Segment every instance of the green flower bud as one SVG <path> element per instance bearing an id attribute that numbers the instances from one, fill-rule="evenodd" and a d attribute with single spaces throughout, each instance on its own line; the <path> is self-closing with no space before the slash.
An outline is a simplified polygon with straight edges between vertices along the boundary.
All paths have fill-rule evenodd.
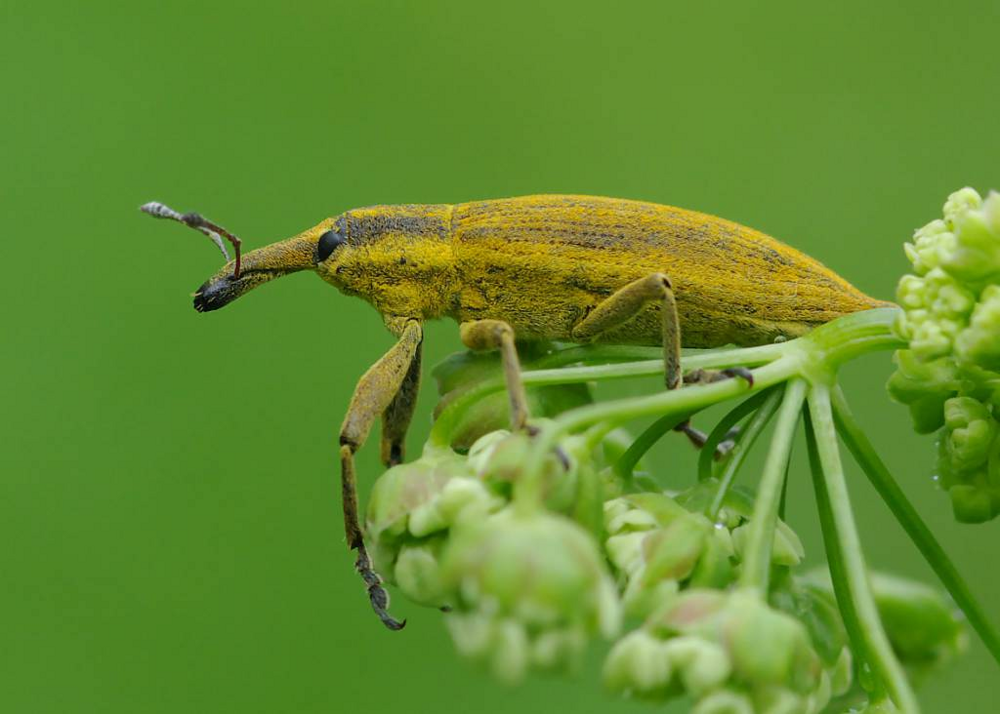
<path id="1" fill-rule="evenodd" d="M 605 679 L 612 688 L 651 697 L 666 698 L 682 692 L 699 699 L 699 706 L 721 706 L 732 699 L 719 694 L 736 688 L 745 693 L 752 712 L 819 711 L 830 698 L 830 678 L 822 670 L 819 658 L 811 646 L 806 628 L 795 619 L 769 607 L 755 592 L 690 589 L 678 594 L 647 621 L 642 630 L 623 639 L 612 652 L 606 664 Z"/>
<path id="2" fill-rule="evenodd" d="M 374 562 L 381 568 L 388 581 L 397 584 L 406 597 L 419 604 L 436 607 L 447 604 L 445 588 L 441 579 L 439 561 L 445 536 L 450 528 L 465 519 L 480 519 L 502 507 L 505 502 L 489 491 L 473 474 L 465 458 L 449 450 L 429 452 L 416 461 L 390 468 L 374 483 L 368 505 L 366 527 Z"/>
<path id="3" fill-rule="evenodd" d="M 977 400 L 966 397 L 956 397 L 946 401 L 944 410 L 946 435 L 943 441 L 945 454 L 949 462 L 949 469 L 954 472 L 967 471 L 981 467 L 986 463 L 990 449 L 997 434 L 998 426 L 987 408 Z"/>
<path id="4" fill-rule="evenodd" d="M 439 561 L 444 539 L 439 537 L 412 544 L 405 544 L 400 547 L 393 570 L 393 578 L 400 590 L 412 601 L 418 604 L 430 607 L 444 607 L 447 603 L 447 593 L 442 579 Z"/>
<path id="5" fill-rule="evenodd" d="M 879 615 L 896 655 L 911 674 L 922 676 L 934 669 L 938 669 L 965 649 L 967 638 L 964 622 L 954 605 L 939 591 L 922 583 L 901 577 L 876 572 L 871 574 L 871 584 Z M 798 579 L 804 589 L 833 600 L 834 596 L 829 571 L 817 569 Z M 849 665 L 849 661 L 831 668 L 833 691 L 837 696 L 844 693 L 842 672 Z"/>
<path id="6" fill-rule="evenodd" d="M 964 283 L 974 286 L 996 281 L 1000 274 L 1000 232 L 995 219 L 997 202 L 992 192 L 985 206 L 976 192 L 971 189 L 962 189 L 966 194 L 952 206 L 948 206 L 958 194 L 953 194 L 945 208 L 947 219 L 953 228 L 956 238 L 954 249 L 943 256 L 942 267 Z"/>
<path id="7" fill-rule="evenodd" d="M 972 397 L 957 397 L 946 401 L 945 408 L 945 428 L 939 443 L 938 468 L 940 485 L 949 491 L 955 516 L 959 522 L 974 523 L 990 520 L 1000 513 L 1000 427 L 987 406 Z"/>
<path id="8" fill-rule="evenodd" d="M 852 653 L 848 646 L 843 646 L 841 653 L 833 667 L 827 670 L 828 676 L 829 674 L 831 695 L 839 697 L 843 695 L 850 690 L 853 682 L 853 669 L 854 665 Z"/>
<path id="9" fill-rule="evenodd" d="M 954 359 L 947 357 L 925 361 L 921 360 L 910 350 L 898 350 L 894 356 L 897 369 L 890 378 L 887 386 L 891 397 L 909 406 L 915 430 L 921 434 L 933 433 L 944 425 L 944 402 L 949 398 L 955 396 L 962 383 Z"/>
<path id="10" fill-rule="evenodd" d="M 922 277 L 910 275 L 902 277 L 897 289 L 897 298 L 904 311 L 897 325 L 899 332 L 919 358 L 925 360 L 946 356 L 950 354 L 956 337 L 967 324 L 975 303 L 975 295 L 952 276 L 940 268 L 934 268 Z"/>
<path id="11" fill-rule="evenodd" d="M 603 670 L 603 677 L 605 685 L 609 690 L 644 697 L 666 697 L 674 673 L 671 666 L 671 659 L 664 642 L 643 630 L 638 630 L 627 635 L 617 642 L 607 657 Z"/>
<path id="12" fill-rule="evenodd" d="M 736 578 L 733 563 L 735 550 L 731 534 L 724 524 L 716 523 L 706 541 L 700 558 L 691 575 L 688 585 L 692 587 L 703 588 L 724 588 Z"/>
<path id="13" fill-rule="evenodd" d="M 722 690 L 713 693 L 699 701 L 691 711 L 691 714 L 755 714 L 755 709 L 750 699 L 743 694 L 729 690 Z"/>
<path id="14" fill-rule="evenodd" d="M 779 687 L 771 687 L 756 693 L 754 697 L 755 713 L 760 714 L 802 714 L 806 712 L 820 711 L 808 698 L 799 696 L 787 689 Z M 829 698 L 828 691 L 817 692 L 817 698 L 824 699 L 824 704 Z"/>
<path id="15" fill-rule="evenodd" d="M 624 602 L 628 615 L 644 618 L 668 602 L 686 580 L 697 578 L 698 583 L 723 586 L 732 580 L 731 558 L 734 550 L 728 530 L 714 527 L 705 516 L 687 510 L 665 494 L 642 493 L 611 500 L 605 503 L 605 526 L 608 536 L 605 546 L 609 559 L 625 581 Z"/>
<path id="16" fill-rule="evenodd" d="M 665 699 L 675 694 L 679 684 L 688 694 L 696 697 L 720 687 L 731 675 L 731 667 L 726 651 L 721 645 L 692 636 L 662 640 L 645 630 L 637 630 L 622 638 L 609 653 L 603 672 L 605 685 L 611 690 L 650 699 Z"/>
<path id="17" fill-rule="evenodd" d="M 804 555 L 804 549 L 800 540 L 795 532 L 785 523 L 779 520 L 775 528 L 771 560 L 774 565 L 785 566 L 794 566 L 801 562 Z M 749 533 L 749 524 L 745 524 L 732 531 L 732 538 L 737 556 L 741 561 Z"/>
<path id="18" fill-rule="evenodd" d="M 800 621 L 806 628 L 811 642 L 824 665 L 828 668 L 835 669 L 846 650 L 847 636 L 836 600 L 831 591 L 824 587 L 814 585 L 811 580 L 799 578 L 786 573 L 779 577 L 772 592 L 771 605 Z"/>
<path id="19" fill-rule="evenodd" d="M 873 573 L 872 585 L 879 613 L 893 647 L 902 661 L 910 668 L 939 666 L 961 652 L 965 648 L 967 638 L 958 610 L 942 594 L 933 588 L 918 582 L 882 573 Z"/>
<path id="20" fill-rule="evenodd" d="M 950 227 L 955 227 L 961 220 L 964 215 L 971 210 L 979 208 L 982 203 L 981 195 L 974 189 L 970 187 L 965 187 L 950 194 L 943 207 L 944 218 Z"/>
<path id="21" fill-rule="evenodd" d="M 442 559 L 442 575 L 455 610 L 447 615 L 458 649 L 472 657 L 487 661 L 494 673 L 506 681 L 518 681 L 531 666 L 549 668 L 572 666 L 578 660 L 590 635 L 596 634 L 611 638 L 617 632 L 621 616 L 617 593 L 591 535 L 569 519 L 546 512 L 524 514 L 508 509 L 476 522 L 465 522 L 453 532 Z"/>
<path id="22" fill-rule="evenodd" d="M 410 523 L 410 516 L 413 511 L 432 502 L 439 497 L 446 484 L 453 479 L 462 478 L 472 480 L 474 476 L 463 457 L 449 450 L 432 452 L 413 462 L 391 467 L 373 485 L 367 508 L 367 529 L 369 536 L 374 538 L 397 536 L 407 533 Z"/>
<path id="23" fill-rule="evenodd" d="M 913 243 L 904 243 L 904 250 L 918 276 L 922 276 L 931 270 L 940 266 L 944 258 L 954 250 L 956 240 L 954 235 L 943 220 L 938 219 L 917 230 L 914 235 Z"/>
<path id="24" fill-rule="evenodd" d="M 664 646 L 672 665 L 679 675 L 686 692 L 692 696 L 699 697 L 721 686 L 732 674 L 732 663 L 724 647 L 716 643 L 692 636 L 674 638 L 667 641 Z"/>
<path id="25" fill-rule="evenodd" d="M 458 651 L 462 655 L 485 663 L 493 677 L 508 684 L 517 684 L 524 678 L 531 664 L 531 644 L 524 624 L 514 618 L 492 618 L 479 614 L 464 614 L 452 613 L 447 616 L 445 621 Z"/>
<path id="26" fill-rule="evenodd" d="M 570 436 L 560 441 L 556 449 L 545 458 L 541 475 L 544 504 L 549 510 L 568 515 L 593 532 L 599 533 L 602 523 L 602 510 L 606 486 L 605 481 L 594 465 L 593 452 L 584 436 Z M 515 484 L 520 478 L 533 450 L 533 437 L 524 432 L 512 433 L 503 430 L 484 435 L 471 446 L 469 453 L 469 463 L 479 478 L 495 492 L 506 498 L 512 495 Z"/>
<path id="27" fill-rule="evenodd" d="M 955 519 L 962 523 L 982 523 L 993 519 L 1000 511 L 1000 502 L 998 502 L 998 494 L 970 484 L 957 484 L 948 489 Z"/>
<path id="28" fill-rule="evenodd" d="M 974 363 L 988 370 L 1000 370 L 1000 285 L 989 285 L 983 291 L 972 313 L 969 326 L 957 336 L 955 344 L 956 358 L 962 361 Z"/>
<path id="29" fill-rule="evenodd" d="M 749 489 L 738 485 L 730 488 L 725 495 L 721 508 L 715 522 L 731 531 L 750 518 L 754 508 L 755 494 Z M 714 501 L 719 488 L 719 480 L 712 478 L 698 483 L 688 489 L 671 495 L 678 503 L 691 512 L 705 513 Z"/>
<path id="30" fill-rule="evenodd" d="M 820 666 L 818 657 L 812 649 L 806 629 L 800 622 L 776 610 L 770 608 L 753 593 L 733 593 L 726 625 L 736 677 L 750 684 L 786 685 L 797 692 L 807 693 L 819 683 Z"/>

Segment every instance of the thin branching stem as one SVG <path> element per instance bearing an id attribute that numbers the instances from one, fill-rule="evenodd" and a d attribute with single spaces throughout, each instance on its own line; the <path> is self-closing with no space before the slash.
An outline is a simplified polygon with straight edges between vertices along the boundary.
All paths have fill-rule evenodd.
<path id="1" fill-rule="evenodd" d="M 630 484 L 633 479 L 633 472 L 636 465 L 639 461 L 658 440 L 688 419 L 688 415 L 679 415 L 669 414 L 658 419 L 639 435 L 614 465 L 614 471 L 625 483 Z"/>
<path id="2" fill-rule="evenodd" d="M 901 665 L 896 657 L 883 627 L 872 591 L 842 467 L 830 399 L 830 388 L 823 384 L 813 384 L 809 396 L 809 409 L 813 437 L 822 474 L 816 481 L 817 499 L 821 514 L 821 523 L 824 527 L 824 541 L 834 540 L 837 545 L 843 587 L 835 591 L 846 622 L 849 615 L 857 618 L 856 636 L 860 637 L 866 659 L 876 677 L 883 683 L 888 694 L 898 709 L 909 714 L 918 714 L 919 706 Z M 836 586 L 837 577 L 831 562 L 831 572 Z"/>
<path id="3" fill-rule="evenodd" d="M 783 483 L 792 440 L 807 390 L 805 380 L 793 379 L 785 390 L 761 479 L 750 524 L 746 547 L 744 552 L 740 586 L 755 590 L 765 599 L 768 593 L 772 549 Z"/>
<path id="4" fill-rule="evenodd" d="M 718 487 L 706 515 L 714 522 L 718 517 L 729 491 L 747 456 L 755 443 L 773 417 L 781 403 L 785 389 L 784 385 L 778 385 L 769 391 L 764 402 L 753 416 L 727 460 L 720 476 Z"/>
<path id="5" fill-rule="evenodd" d="M 768 390 L 755 394 L 743 401 L 728 412 L 718 423 L 709 434 L 699 456 L 698 463 L 698 481 L 706 481 L 713 476 L 713 467 L 717 458 L 716 449 L 735 427 L 741 421 L 747 416 L 756 412 L 773 391 L 783 389 L 782 384 Z M 735 450 L 740 449 L 740 444 L 744 442 L 745 432 L 737 435 L 733 448 L 727 456 L 726 463 L 733 455 Z"/>

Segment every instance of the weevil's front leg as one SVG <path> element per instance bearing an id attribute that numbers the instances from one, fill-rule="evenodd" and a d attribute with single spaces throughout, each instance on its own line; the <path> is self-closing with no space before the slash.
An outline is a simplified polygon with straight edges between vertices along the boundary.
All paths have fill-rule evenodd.
<path id="1" fill-rule="evenodd" d="M 398 342 L 361 377 L 356 388 L 340 431 L 340 453 L 342 473 L 342 495 L 345 530 L 348 546 L 359 551 L 355 566 L 365 582 L 372 606 L 384 624 L 390 629 L 400 630 L 405 624 L 392 618 L 387 611 L 389 602 L 388 595 L 382 585 L 382 579 L 375 570 L 365 547 L 359 519 L 354 455 L 364 443 L 376 419 L 390 407 L 405 384 L 419 352 L 423 333 L 420 323 L 415 320 L 400 319 L 386 323 L 399 336 Z M 415 382 L 410 387 L 414 394 L 406 398 L 411 408 L 415 393 Z M 398 428 L 399 421 L 393 421 L 393 429 Z"/>
<path id="2" fill-rule="evenodd" d="M 485 319 L 477 321 L 463 322 L 460 326 L 460 336 L 464 345 L 473 350 L 500 350 L 501 358 L 510 404 L 511 430 L 519 430 L 525 426 L 529 413 L 526 391 L 522 380 L 519 360 L 516 349 L 514 330 L 507 322 L 493 319 Z"/>
<path id="3" fill-rule="evenodd" d="M 418 343 L 407 372 L 396 394 L 382 416 L 381 449 L 381 461 L 387 468 L 402 463 L 405 455 L 405 437 L 413 415 L 419 390 L 422 356 L 422 342 Z"/>

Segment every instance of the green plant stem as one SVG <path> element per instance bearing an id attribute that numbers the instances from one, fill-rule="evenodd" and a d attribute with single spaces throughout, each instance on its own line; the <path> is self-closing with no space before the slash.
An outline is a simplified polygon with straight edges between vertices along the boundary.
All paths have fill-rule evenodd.
<path id="1" fill-rule="evenodd" d="M 806 393 L 806 382 L 801 379 L 793 379 L 785 389 L 774 433 L 763 470 L 748 533 L 740 581 L 742 587 L 756 590 L 765 600 L 768 595 L 772 548 L 783 482 L 792 440 Z"/>
<path id="2" fill-rule="evenodd" d="M 683 364 L 686 370 L 715 369 L 738 366 L 759 367 L 758 372 L 766 377 L 774 373 L 767 368 L 780 364 L 783 375 L 806 374 L 814 364 L 832 373 L 838 364 L 860 354 L 878 349 L 892 349 L 904 345 L 890 330 L 898 310 L 894 308 L 883 308 L 851 314 L 816 328 L 806 336 L 786 342 L 746 348 L 685 352 Z M 527 387 L 652 376 L 664 372 L 661 358 L 645 361 L 533 370 L 521 374 Z M 486 395 L 505 388 L 505 381 L 500 376 L 475 384 L 448 404 L 438 416 L 429 436 L 431 447 L 447 447 L 451 442 L 451 433 L 467 409 Z M 559 365 L 577 362 L 630 360 L 639 356 L 661 354 L 654 348 L 607 345 L 562 349 L 538 361 L 541 365 Z M 636 416 L 674 412 L 670 406 L 662 407 L 656 402 L 643 402 L 640 396 Z M 720 395 L 714 391 L 701 394 L 713 397 L 706 405 L 731 398 L 749 390 L 728 388 Z M 726 381 L 696 388 L 702 391 L 741 380 Z M 673 390 L 690 394 L 691 389 Z M 768 381 L 767 387 L 783 379 Z M 576 416 L 587 418 L 585 413 Z"/>
<path id="3" fill-rule="evenodd" d="M 760 392 L 744 400 L 726 414 L 717 424 L 709 434 L 699 455 L 698 464 L 698 481 L 708 481 L 713 476 L 713 466 L 717 457 L 716 450 L 720 444 L 737 424 L 748 415 L 757 411 L 772 391 L 781 389 L 780 385 L 768 390 Z M 727 460 L 733 456 L 746 432 L 737 435 L 733 449 L 726 455 Z"/>
<path id="4" fill-rule="evenodd" d="M 782 491 L 778 514 L 779 519 L 785 520 L 786 516 L 786 510 L 789 475 L 791 468 L 791 453 L 786 461 L 785 474 L 782 485 Z"/>
<path id="5" fill-rule="evenodd" d="M 594 365 L 623 362 L 650 361 L 663 362 L 663 347 L 652 347 L 628 345 L 608 345 L 574 346 L 558 349 L 534 361 L 533 366 L 535 370 L 551 369 L 571 364 Z M 694 361 L 708 362 L 715 359 L 721 359 L 728 366 L 755 366 L 764 364 L 781 356 L 784 344 L 776 343 L 754 347 L 738 349 L 728 348 L 692 350 L 688 349 L 683 350 L 682 359 L 685 366 Z M 738 362 L 730 364 L 734 354 L 738 355 Z"/>
<path id="6" fill-rule="evenodd" d="M 823 384 L 814 384 L 809 395 L 809 411 L 816 452 L 821 470 L 819 477 L 813 473 L 824 536 L 831 562 L 831 570 L 838 602 L 847 622 L 849 616 L 858 620 L 852 628 L 862 644 L 865 659 L 899 710 L 908 714 L 918 714 L 919 706 L 903 670 L 893 651 L 881 622 L 871 588 L 840 459 L 835 425 L 831 408 L 829 388 Z M 837 544 L 835 550 L 829 547 L 831 540 Z M 839 579 L 842 587 L 835 587 Z"/>
<path id="7" fill-rule="evenodd" d="M 579 363 L 583 359 L 596 361 L 629 359 L 647 352 L 662 355 L 662 351 L 651 348 L 609 346 L 581 347 L 559 351 L 537 362 L 548 368 L 522 372 L 522 381 L 527 387 L 636 378 L 662 374 L 664 369 L 663 358 L 619 363 L 568 367 L 559 365 Z M 797 341 L 749 348 L 700 351 L 685 355 L 683 364 L 686 370 L 705 369 L 717 369 L 739 366 L 758 366 L 780 359 Z M 505 389 L 505 381 L 501 375 L 475 384 L 453 400 L 438 414 L 428 440 L 436 446 L 448 446 L 453 429 L 467 409 L 487 395 Z"/>
<path id="8" fill-rule="evenodd" d="M 835 371 L 838 366 L 863 354 L 879 350 L 906 348 L 906 342 L 895 335 L 891 328 L 900 312 L 899 308 L 880 308 L 851 314 L 820 326 L 801 339 L 815 350 L 815 359 L 829 369 Z"/>
<path id="9" fill-rule="evenodd" d="M 945 551 L 892 476 L 853 415 L 839 386 L 832 393 L 833 412 L 837 428 L 843 441 L 878 493 L 964 614 L 995 660 L 1000 665 L 1000 637 L 959 572 Z"/>
<path id="10" fill-rule="evenodd" d="M 706 514 L 711 521 L 716 521 L 725 501 L 727 495 L 735 479 L 747 456 L 761 434 L 773 417 L 781 403 L 784 392 L 784 385 L 779 385 L 768 391 L 766 400 L 753 416 L 728 458 L 719 480 L 719 484 L 712 501 Z"/>
<path id="11" fill-rule="evenodd" d="M 754 383 L 751 388 L 743 379 L 729 379 L 705 385 L 694 386 L 662 392 L 658 394 L 588 405 L 565 412 L 537 436 L 528 457 L 522 476 L 526 481 L 539 478 L 542 462 L 561 436 L 604 420 L 611 426 L 619 425 L 631 419 L 651 415 L 681 415 L 693 413 L 713 404 L 750 392 L 760 391 L 788 379 L 797 372 L 798 359 L 794 357 L 785 357 L 754 371 Z"/>
<path id="12" fill-rule="evenodd" d="M 670 414 L 658 419 L 639 435 L 614 465 L 614 471 L 627 485 L 633 481 L 633 473 L 635 466 L 645 453 L 665 434 L 671 431 L 686 420 L 689 415 L 678 415 Z"/>
<path id="13" fill-rule="evenodd" d="M 884 698 L 885 689 L 880 679 L 873 677 L 861 623 L 850 594 L 846 588 L 847 576 L 844 561 L 836 535 L 836 531 L 815 435 L 809 409 L 803 409 L 807 452 L 825 551 L 833 589 L 849 641 L 860 683 L 871 699 Z"/>

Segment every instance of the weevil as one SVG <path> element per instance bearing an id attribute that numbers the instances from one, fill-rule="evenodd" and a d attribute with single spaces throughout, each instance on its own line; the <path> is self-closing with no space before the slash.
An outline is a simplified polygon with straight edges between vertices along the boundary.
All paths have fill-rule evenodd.
<path id="1" fill-rule="evenodd" d="M 445 317 L 457 320 L 462 343 L 472 350 L 499 350 L 509 397 L 512 429 L 525 429 L 529 417 L 516 343 L 541 340 L 663 346 L 666 388 L 731 376 L 752 377 L 747 373 L 699 374 L 682 380 L 680 349 L 761 344 L 802 335 L 811 328 L 848 313 L 888 305 L 861 292 L 816 260 L 755 230 L 708 214 L 641 201 L 570 195 L 537 195 L 457 204 L 381 205 L 349 210 L 289 239 L 240 255 L 238 238 L 195 214 L 180 215 L 159 204 L 146 204 L 147 213 L 180 221 L 213 237 L 221 248 L 220 232 L 235 243 L 236 257 L 197 289 L 193 304 L 200 313 L 220 309 L 257 286 L 291 273 L 310 270 L 344 293 L 366 299 L 382 314 L 385 325 L 398 341 L 360 378 L 338 435 L 346 544 L 357 553 L 356 567 L 365 582 L 373 608 L 387 627 L 399 630 L 404 624 L 388 614 L 388 596 L 366 550 L 359 519 L 354 459 L 377 419 L 382 418 L 381 457 L 386 466 L 400 464 L 418 390 L 424 321 Z"/>

